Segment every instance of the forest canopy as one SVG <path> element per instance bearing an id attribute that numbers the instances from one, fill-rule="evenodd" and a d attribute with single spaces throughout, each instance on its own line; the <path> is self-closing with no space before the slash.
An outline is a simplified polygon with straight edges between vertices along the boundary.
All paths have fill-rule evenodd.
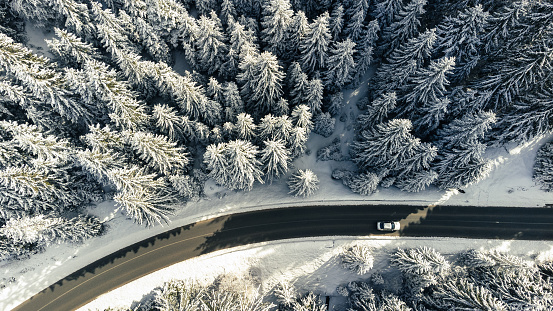
<path id="1" fill-rule="evenodd" d="M 553 106 L 553 2 L 513 0 L 413 1 L 383 0 L 195 0 L 0 0 L 0 259 L 20 257 L 55 242 L 80 240 L 103 232 L 102 224 L 94 217 L 83 215 L 86 204 L 111 199 L 134 221 L 147 226 L 167 222 L 177 203 L 201 199 L 205 181 L 210 179 L 229 189 L 250 190 L 258 183 L 269 183 L 288 175 L 291 194 L 305 196 L 319 189 L 317 176 L 308 168 L 291 172 L 293 160 L 305 154 L 309 135 L 332 136 L 344 102 L 341 92 L 369 79 L 369 90 L 356 121 L 356 137 L 348 156 L 334 156 L 336 145 L 319 150 L 320 159 L 353 160 L 358 170 L 332 173 L 353 191 L 367 196 L 380 186 L 415 192 L 434 184 L 441 189 L 460 188 L 486 177 L 492 165 L 484 155 L 487 147 L 524 142 L 551 131 Z M 25 36 L 25 24 L 32 24 L 54 34 L 47 42 L 48 50 L 40 51 Z M 176 59 L 187 64 L 183 75 L 174 69 Z M 72 223 L 76 233 L 61 232 Z M 541 156 L 552 157 L 550 147 Z M 15 232 L 24 225 L 30 232 Z"/>

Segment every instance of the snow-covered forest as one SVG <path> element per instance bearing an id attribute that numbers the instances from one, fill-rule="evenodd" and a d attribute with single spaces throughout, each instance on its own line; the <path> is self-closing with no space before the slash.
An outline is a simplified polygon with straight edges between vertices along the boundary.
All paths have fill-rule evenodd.
<path id="1" fill-rule="evenodd" d="M 519 257 L 502 252 L 469 250 L 445 256 L 430 247 L 420 247 L 407 249 L 399 248 L 388 254 L 387 268 L 373 268 L 373 250 L 365 245 L 354 244 L 342 251 L 338 258 L 344 269 L 350 269 L 361 276 L 361 281 L 355 281 L 339 285 L 330 302 L 326 300 L 325 295 L 315 291 L 301 292 L 288 282 L 277 283 L 274 287 L 262 289 L 258 278 L 251 274 L 238 275 L 223 274 L 207 285 L 200 284 L 194 280 L 171 280 L 128 308 L 110 308 L 105 310 L 135 311 L 158 310 L 253 310 L 258 311 L 281 310 L 301 311 L 305 310 L 326 311 L 329 302 L 332 310 L 366 311 L 370 310 L 397 311 L 478 310 L 551 310 L 553 306 L 553 284 L 550 279 L 553 272 L 552 261 L 526 261 Z"/>
<path id="2" fill-rule="evenodd" d="M 81 241 L 106 230 L 99 220 L 82 212 L 85 205 L 111 198 L 134 221 L 147 226 L 167 222 L 178 203 L 201 199 L 207 179 L 232 190 L 248 191 L 260 183 L 270 183 L 288 174 L 291 195 L 307 196 L 318 190 L 318 178 L 309 168 L 292 171 L 291 161 L 305 153 L 309 135 L 330 136 L 343 112 L 342 89 L 354 87 L 374 70 L 366 97 L 357 104 L 361 113 L 356 117 L 356 137 L 348 155 L 336 154 L 341 141 L 317 151 L 320 160 L 352 160 L 358 169 L 334 171 L 332 176 L 362 195 L 369 195 L 379 187 L 394 187 L 415 193 L 433 184 L 441 189 L 461 188 L 487 175 L 492 164 L 483 156 L 487 147 L 527 141 L 552 130 L 553 92 L 553 1 L 473 0 L 458 1 L 396 0 L 221 0 L 0 0 L 0 260 L 23 258 L 54 242 Z M 552 189 L 551 147 L 542 148 L 536 167 L 536 179 L 546 190 Z M 52 33 L 45 49 L 38 49 L 26 36 L 25 27 L 32 24 Z M 186 63 L 188 70 L 180 75 L 173 66 L 178 61 Z"/>

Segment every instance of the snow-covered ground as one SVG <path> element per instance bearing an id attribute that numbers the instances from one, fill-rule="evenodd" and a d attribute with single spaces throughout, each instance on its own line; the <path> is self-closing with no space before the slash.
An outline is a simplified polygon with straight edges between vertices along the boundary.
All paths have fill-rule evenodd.
<path id="1" fill-rule="evenodd" d="M 89 213 L 100 217 L 109 228 L 105 235 L 91 239 L 80 245 L 63 244 L 50 246 L 44 253 L 34 255 L 28 260 L 0 263 L 0 310 L 9 310 L 51 284 L 82 267 L 125 246 L 170 229 L 199 220 L 234 212 L 265 208 L 271 208 L 302 204 L 326 204 L 355 203 L 374 204 L 398 202 L 417 205 L 445 204 L 450 205 L 515 206 L 543 206 L 547 203 L 553 203 L 553 194 L 542 191 L 531 181 L 532 167 L 537 149 L 551 137 L 538 139 L 524 146 L 489 150 L 488 155 L 496 164 L 489 177 L 465 189 L 464 195 L 454 191 L 447 192 L 432 188 L 420 193 L 405 193 L 394 188 L 382 189 L 367 198 L 353 193 L 339 181 L 331 179 L 331 172 L 338 168 L 344 169 L 353 168 L 352 162 L 317 162 L 316 153 L 318 149 L 331 143 L 336 136 L 341 138 L 344 153 L 352 139 L 354 116 L 358 114 L 355 102 L 365 94 L 367 85 L 364 81 L 358 89 L 346 91 L 344 95 L 346 121 L 337 123 L 335 134 L 328 138 L 313 134 L 308 143 L 310 154 L 293 161 L 296 169 L 311 169 L 318 175 L 320 182 L 320 191 L 309 198 L 296 198 L 287 194 L 286 176 L 271 185 L 256 185 L 251 192 L 229 191 L 208 181 L 205 189 L 207 197 L 199 202 L 188 204 L 180 207 L 169 225 L 147 229 L 137 225 L 116 210 L 112 202 L 104 202 L 90 209 Z M 262 276 L 263 288 L 269 288 L 277 281 L 284 278 L 305 289 L 316 289 L 322 292 L 333 293 L 337 285 L 356 277 L 338 267 L 334 258 L 341 246 L 359 238 L 330 237 L 265 243 L 217 252 L 181 263 L 136 281 L 141 285 L 125 286 L 116 292 L 102 296 L 90 307 L 101 308 L 111 304 L 127 305 L 171 277 L 200 278 L 206 281 L 221 273 L 254 269 Z M 362 240 L 386 251 L 400 247 L 431 246 L 444 253 L 475 247 L 488 249 L 498 247 L 520 255 L 527 255 L 552 252 L 553 242 L 534 242 L 469 240 L 461 239 L 415 239 L 411 238 L 383 239 L 371 237 Z M 28 29 L 29 36 L 44 36 L 37 28 Z M 176 66 L 182 72 L 187 66 L 177 61 Z M 379 264 L 384 265 L 385 252 L 381 252 Z M 47 46 L 36 45 L 33 49 L 45 51 Z"/>

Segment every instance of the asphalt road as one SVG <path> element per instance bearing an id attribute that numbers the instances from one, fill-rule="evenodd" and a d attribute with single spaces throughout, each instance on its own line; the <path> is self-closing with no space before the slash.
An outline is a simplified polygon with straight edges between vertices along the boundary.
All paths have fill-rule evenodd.
<path id="1" fill-rule="evenodd" d="M 157 270 L 190 258 L 218 250 L 258 242 L 302 237 L 325 236 L 368 236 L 373 235 L 459 237 L 488 239 L 553 240 L 553 209 L 542 208 L 468 207 L 442 206 L 420 207 L 414 206 L 380 205 L 357 206 L 319 206 L 284 208 L 258 211 L 224 216 L 180 227 L 130 246 L 99 260 L 55 283 L 12 310 L 43 311 L 50 310 L 61 311 L 77 309 L 100 295 Z M 399 232 L 383 233 L 376 230 L 376 222 L 382 220 L 399 220 L 402 228 Z"/>

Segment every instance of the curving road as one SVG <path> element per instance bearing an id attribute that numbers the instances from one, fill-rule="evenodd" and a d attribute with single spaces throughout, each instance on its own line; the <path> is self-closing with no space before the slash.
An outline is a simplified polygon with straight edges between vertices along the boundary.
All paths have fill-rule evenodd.
<path id="1" fill-rule="evenodd" d="M 177 228 L 125 248 L 93 263 L 57 282 L 13 309 L 19 311 L 73 310 L 79 308 L 100 295 L 157 270 L 190 258 L 218 250 L 258 242 L 301 237 L 324 236 L 367 236 L 384 234 L 376 230 L 375 223 L 380 220 L 400 220 L 402 227 L 402 231 L 386 234 L 398 236 L 439 236 L 493 239 L 553 240 L 553 209 L 543 208 L 527 208 L 432 206 L 425 207 L 393 205 L 358 205 L 354 206 L 317 206 L 271 209 L 223 216 Z"/>

